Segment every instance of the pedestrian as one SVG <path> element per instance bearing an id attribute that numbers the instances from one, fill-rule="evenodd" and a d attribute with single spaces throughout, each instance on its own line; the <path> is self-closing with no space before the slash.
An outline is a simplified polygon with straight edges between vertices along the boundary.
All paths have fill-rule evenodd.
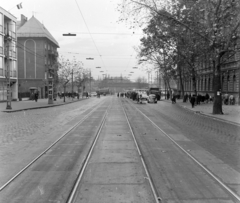
<path id="1" fill-rule="evenodd" d="M 234 96 L 232 95 L 229 96 L 229 101 L 230 105 L 234 105 Z"/>
<path id="2" fill-rule="evenodd" d="M 35 102 L 37 102 L 38 98 L 38 91 L 36 91 L 34 95 Z"/>
<path id="3" fill-rule="evenodd" d="M 167 92 L 167 100 L 169 100 L 170 96 L 169 92 Z"/>
<path id="4" fill-rule="evenodd" d="M 206 92 L 205 99 L 208 104 L 210 97 L 208 93 L 207 93 Z"/>
<path id="5" fill-rule="evenodd" d="M 195 102 L 196 98 L 195 100 L 195 95 L 192 95 L 190 101 L 190 102 L 192 106 L 192 108 L 194 108 Z"/>
<path id="6" fill-rule="evenodd" d="M 177 95 L 173 94 L 172 99 L 172 104 L 176 103 L 176 96 Z"/>

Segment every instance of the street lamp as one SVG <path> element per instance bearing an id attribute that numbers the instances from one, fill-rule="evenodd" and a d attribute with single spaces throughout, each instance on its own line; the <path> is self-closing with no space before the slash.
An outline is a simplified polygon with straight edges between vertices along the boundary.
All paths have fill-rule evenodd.
<path id="1" fill-rule="evenodd" d="M 67 34 L 63 34 L 63 36 L 76 36 L 76 34 L 68 33 Z"/>
<path id="2" fill-rule="evenodd" d="M 9 46 L 9 42 L 11 39 L 9 35 L 7 35 L 7 46 L 6 44 L 7 52 L 7 66 L 6 70 L 7 70 L 6 78 L 7 82 L 6 80 L 7 84 L 7 104 L 6 109 L 12 109 L 11 104 L 11 99 L 12 101 L 11 94 L 11 87 L 10 72 L 9 56 L 9 50 L 10 52 Z"/>

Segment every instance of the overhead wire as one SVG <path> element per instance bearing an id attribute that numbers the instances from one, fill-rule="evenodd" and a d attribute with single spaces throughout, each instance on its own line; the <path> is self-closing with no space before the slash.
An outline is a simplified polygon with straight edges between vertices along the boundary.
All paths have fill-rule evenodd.
<path id="1" fill-rule="evenodd" d="M 84 17 L 82 13 L 78 3 L 77 0 L 75 0 L 76 3 L 79 11 L 81 15 L 85 25 L 92 40 L 99 55 L 104 66 L 104 68 L 106 68 L 103 60 L 99 51 L 99 49 L 98 49 L 94 40 L 89 29 Z"/>

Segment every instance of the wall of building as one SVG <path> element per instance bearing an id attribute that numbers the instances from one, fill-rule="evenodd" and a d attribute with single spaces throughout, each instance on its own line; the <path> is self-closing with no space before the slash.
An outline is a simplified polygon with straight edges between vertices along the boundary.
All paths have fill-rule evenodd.
<path id="1" fill-rule="evenodd" d="M 37 37 L 28 38 L 18 37 L 18 68 L 19 88 L 19 92 L 25 96 L 28 91 L 29 93 L 29 88 L 34 87 L 38 88 L 40 98 L 44 98 L 47 97 L 47 86 L 46 75 L 47 67 L 53 64 L 54 62 L 53 58 L 56 60 L 48 51 L 48 45 L 50 45 L 56 49 L 56 47 L 49 40 L 45 38 Z"/>
<path id="2" fill-rule="evenodd" d="M 6 101 L 7 99 L 7 83 L 9 80 L 7 81 L 6 76 L 8 69 L 9 71 L 10 77 L 11 97 L 13 100 L 17 100 L 17 93 L 18 89 L 17 78 L 17 72 L 16 51 L 16 18 L 8 12 L 0 7 L 0 61 L 0 102 L 2 101 Z"/>

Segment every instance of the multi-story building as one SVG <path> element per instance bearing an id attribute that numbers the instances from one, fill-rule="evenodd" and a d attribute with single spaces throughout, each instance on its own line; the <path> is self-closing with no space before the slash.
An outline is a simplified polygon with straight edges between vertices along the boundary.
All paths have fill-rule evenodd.
<path id="1" fill-rule="evenodd" d="M 18 87 L 17 82 L 17 65 L 16 44 L 16 23 L 17 19 L 13 15 L 2 8 L 0 6 L 0 102 L 2 101 L 6 101 L 7 99 L 7 88 L 9 83 L 11 88 L 10 92 L 12 100 L 16 100 L 17 98 Z"/>
<path id="2" fill-rule="evenodd" d="M 229 95 L 233 95 L 235 99 L 236 103 L 240 103 L 240 51 L 239 53 L 240 40 L 238 40 L 235 46 L 237 50 L 235 54 L 230 57 L 227 55 L 225 59 L 225 63 L 221 67 L 221 87 L 222 87 L 221 91 L 222 95 L 228 94 Z M 214 97 L 214 93 L 213 80 L 214 79 L 213 72 L 213 65 L 211 59 L 211 53 L 205 53 L 205 55 L 199 58 L 199 59 L 196 63 L 196 89 L 198 93 L 203 95 L 207 93 Z M 183 81 L 184 91 L 188 93 L 194 94 L 193 79 L 187 75 Z M 191 7 L 197 0 L 183 0 L 183 1 L 187 7 Z M 204 10 L 203 16 L 207 17 L 207 8 L 202 10 Z M 204 2 L 206 8 L 208 7 L 208 1 Z M 178 81 L 178 89 L 181 90 L 180 85 L 180 81 Z M 238 15 L 236 20 L 239 20 L 240 15 Z M 238 27 L 238 33 L 240 30 Z M 184 77 L 184 70 L 183 75 Z"/>
<path id="3" fill-rule="evenodd" d="M 48 84 L 49 70 L 57 71 L 57 61 L 58 55 L 57 48 L 59 48 L 58 42 L 54 38 L 42 23 L 40 23 L 33 15 L 28 21 L 25 16 L 21 15 L 21 21 L 17 22 L 18 57 L 18 70 L 19 92 L 19 97 L 30 97 L 30 91 L 38 91 L 40 98 L 48 98 Z M 55 76 L 58 74 L 54 74 Z"/>

